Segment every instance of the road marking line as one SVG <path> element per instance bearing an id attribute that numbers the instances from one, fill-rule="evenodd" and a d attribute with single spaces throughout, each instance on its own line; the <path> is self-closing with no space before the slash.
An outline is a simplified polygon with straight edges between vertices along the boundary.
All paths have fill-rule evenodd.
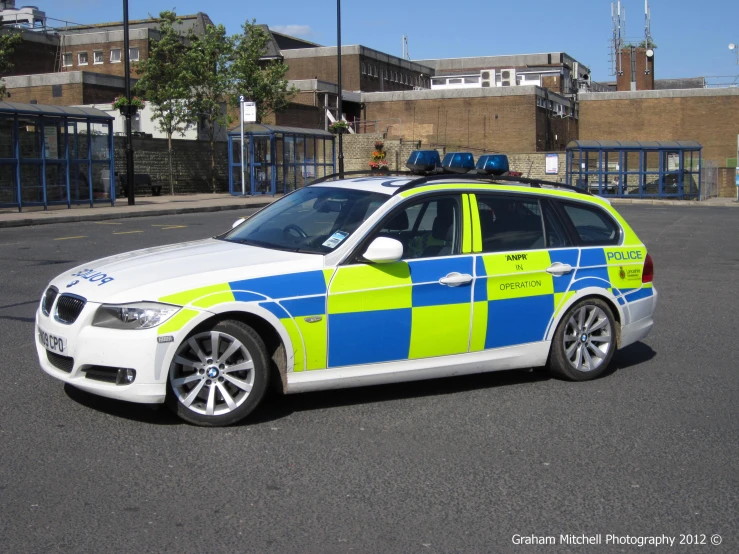
<path id="1" fill-rule="evenodd" d="M 58 241 L 63 240 L 69 240 L 73 239 L 88 238 L 85 236 L 72 236 L 68 237 L 62 237 L 54 239 L 54 240 Z"/>
<path id="2" fill-rule="evenodd" d="M 170 225 L 168 224 L 153 224 L 150 226 L 157 227 L 167 227 Z"/>
<path id="3" fill-rule="evenodd" d="M 133 234 L 137 233 L 141 233 L 145 232 L 140 230 L 136 230 L 134 231 L 116 232 L 112 233 L 115 235 Z"/>
<path id="4" fill-rule="evenodd" d="M 185 228 L 188 226 L 184 225 L 175 225 L 171 226 L 161 227 L 161 230 L 174 229 L 181 228 Z"/>
<path id="5" fill-rule="evenodd" d="M 122 223 L 114 222 L 95 222 L 96 224 L 107 225 L 122 225 Z"/>

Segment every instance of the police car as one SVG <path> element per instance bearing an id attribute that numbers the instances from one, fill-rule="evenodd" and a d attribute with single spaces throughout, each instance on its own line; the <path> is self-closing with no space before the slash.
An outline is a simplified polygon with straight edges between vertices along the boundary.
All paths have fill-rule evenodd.
<path id="1" fill-rule="evenodd" d="M 558 376 L 579 382 L 603 375 L 617 349 L 644 338 L 652 327 L 658 292 L 653 286 L 653 263 L 644 245 L 624 219 L 604 199 L 567 187 L 519 178 L 476 175 L 406 175 L 320 180 L 279 200 L 216 238 L 137 251 L 90 262 L 58 276 L 46 288 L 36 315 L 36 345 L 41 367 L 51 376 L 96 395 L 140 403 L 166 403 L 185 421 L 211 427 L 240 421 L 257 407 L 271 383 L 284 394 L 542 366 Z"/>

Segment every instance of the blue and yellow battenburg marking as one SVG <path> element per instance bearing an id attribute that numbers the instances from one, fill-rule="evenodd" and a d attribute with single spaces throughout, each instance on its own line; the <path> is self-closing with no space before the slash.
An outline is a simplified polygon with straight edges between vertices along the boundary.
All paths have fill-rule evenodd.
<path id="1" fill-rule="evenodd" d="M 235 281 L 190 290 L 162 297 L 160 301 L 183 306 L 182 310 L 159 328 L 159 335 L 179 331 L 203 310 L 229 302 L 255 303 L 278 318 L 290 338 L 295 371 L 450 355 L 541 341 L 557 315 L 574 295 L 589 287 L 609 290 L 621 306 L 653 295 L 651 283 L 641 284 L 642 272 L 646 250 L 625 221 L 614 213 L 624 229 L 624 245 L 617 247 L 572 248 L 483 254 L 480 218 L 475 194 L 462 194 L 462 255 L 377 265 L 358 265 Z M 453 272 L 474 275 L 472 284 L 453 287 L 439 284 L 439 278 Z M 556 262 L 572 266 L 573 272 L 555 276 L 545 270 Z M 423 192 L 421 188 L 402 194 L 408 196 Z"/>

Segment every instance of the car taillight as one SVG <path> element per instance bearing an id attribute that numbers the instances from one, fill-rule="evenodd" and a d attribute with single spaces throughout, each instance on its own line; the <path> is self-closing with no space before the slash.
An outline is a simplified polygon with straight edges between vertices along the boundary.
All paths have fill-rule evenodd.
<path id="1" fill-rule="evenodd" d="M 654 270 L 653 262 L 651 256 L 647 253 L 644 263 L 642 275 L 642 283 L 649 283 L 653 282 Z"/>

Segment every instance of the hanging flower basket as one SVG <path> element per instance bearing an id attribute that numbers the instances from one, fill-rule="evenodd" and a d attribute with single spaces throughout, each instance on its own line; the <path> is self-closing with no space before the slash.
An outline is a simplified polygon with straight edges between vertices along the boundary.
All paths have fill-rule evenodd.
<path id="1" fill-rule="evenodd" d="M 328 127 L 330 131 L 335 134 L 342 134 L 348 132 L 348 123 L 343 120 L 338 120 Z"/>
<path id="2" fill-rule="evenodd" d="M 121 114 L 127 117 L 131 117 L 144 108 L 146 103 L 137 96 L 133 96 L 129 104 L 125 96 L 118 96 L 113 103 L 113 108 L 119 110 Z"/>

